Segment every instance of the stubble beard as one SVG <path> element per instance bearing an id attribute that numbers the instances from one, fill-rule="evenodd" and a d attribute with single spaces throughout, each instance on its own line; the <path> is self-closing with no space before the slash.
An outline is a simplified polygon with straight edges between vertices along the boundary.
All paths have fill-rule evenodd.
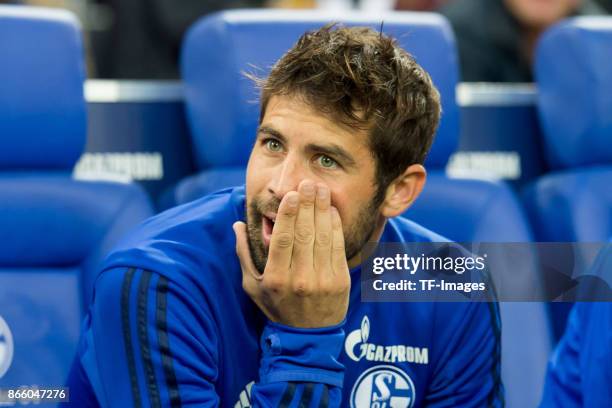
<path id="1" fill-rule="evenodd" d="M 255 266 L 260 273 L 264 272 L 266 266 L 269 250 L 264 243 L 262 233 L 262 228 L 263 214 L 270 212 L 277 213 L 281 201 L 276 197 L 265 203 L 257 197 L 254 197 L 250 203 L 246 203 L 247 224 L 248 242 L 253 262 Z M 360 209 L 354 223 L 349 226 L 343 225 L 346 257 L 348 261 L 358 255 L 366 243 L 368 243 L 373 234 L 377 224 L 378 214 L 377 206 L 374 198 Z"/>

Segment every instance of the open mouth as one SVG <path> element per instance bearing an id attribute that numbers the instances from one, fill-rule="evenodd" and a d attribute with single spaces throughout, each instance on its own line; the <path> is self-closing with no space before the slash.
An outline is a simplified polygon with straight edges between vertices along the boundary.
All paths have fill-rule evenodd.
<path id="1" fill-rule="evenodd" d="M 268 214 L 262 216 L 262 235 L 263 241 L 266 247 L 269 247 L 273 230 L 274 224 L 275 224 L 276 214 Z"/>

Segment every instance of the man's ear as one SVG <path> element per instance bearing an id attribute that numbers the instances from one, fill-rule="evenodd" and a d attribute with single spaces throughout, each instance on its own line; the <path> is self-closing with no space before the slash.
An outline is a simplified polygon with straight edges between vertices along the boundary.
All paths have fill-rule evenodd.
<path id="1" fill-rule="evenodd" d="M 391 183 L 387 188 L 384 201 L 381 205 L 381 214 L 388 218 L 394 217 L 400 215 L 410 207 L 420 194 L 425 184 L 426 178 L 426 170 L 421 164 L 413 164 L 406 168 L 406 170 Z"/>

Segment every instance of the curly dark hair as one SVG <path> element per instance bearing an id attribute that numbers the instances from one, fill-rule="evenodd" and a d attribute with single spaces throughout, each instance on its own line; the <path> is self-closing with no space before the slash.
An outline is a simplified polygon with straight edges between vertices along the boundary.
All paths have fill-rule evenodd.
<path id="1" fill-rule="evenodd" d="M 430 77 L 411 55 L 400 47 L 394 39 L 367 27 L 343 27 L 333 23 L 314 31 L 305 32 L 297 42 L 273 67 L 268 77 L 264 79 L 254 78 L 261 91 L 261 106 L 260 123 L 264 116 L 268 102 L 273 95 L 295 94 L 303 97 L 308 104 L 333 120 L 349 127 L 363 129 L 369 131 L 369 147 L 376 164 L 376 174 L 377 192 L 375 202 L 382 202 L 386 188 L 412 164 L 423 163 L 430 148 L 440 119 L 440 96 Z"/>

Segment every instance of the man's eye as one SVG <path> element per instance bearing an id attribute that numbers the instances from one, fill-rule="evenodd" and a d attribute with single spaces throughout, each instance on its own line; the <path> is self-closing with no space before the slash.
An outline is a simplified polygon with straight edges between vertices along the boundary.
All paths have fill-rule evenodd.
<path id="1" fill-rule="evenodd" d="M 265 143 L 266 147 L 272 152 L 279 152 L 282 150 L 282 146 L 280 142 L 274 139 L 268 139 Z"/>
<path id="2" fill-rule="evenodd" d="M 338 163 L 333 159 L 328 156 L 324 155 L 320 155 L 317 160 L 320 166 L 327 169 L 333 169 L 338 167 Z"/>

